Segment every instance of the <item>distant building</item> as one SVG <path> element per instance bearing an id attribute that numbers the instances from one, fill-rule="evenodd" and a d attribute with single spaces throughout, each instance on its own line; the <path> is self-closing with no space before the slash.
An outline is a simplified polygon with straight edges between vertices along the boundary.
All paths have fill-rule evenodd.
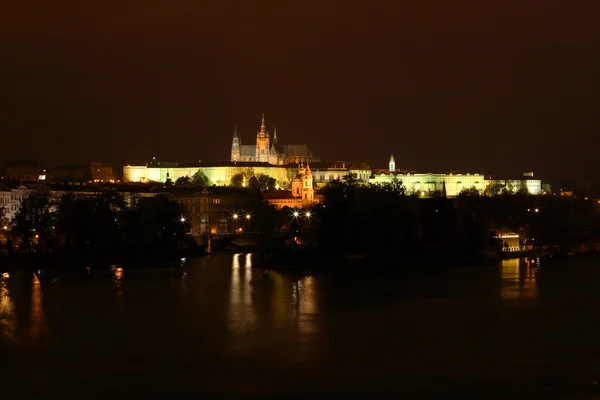
<path id="1" fill-rule="evenodd" d="M 181 223 L 189 223 L 192 235 L 200 235 L 206 233 L 219 233 L 230 232 L 234 224 L 252 223 L 246 219 L 249 211 L 247 209 L 249 202 L 257 200 L 256 196 L 251 194 L 246 191 L 233 189 L 223 190 L 222 188 L 198 190 L 197 188 L 186 188 L 182 189 L 169 189 L 169 197 L 180 204 L 184 211 L 187 219 Z"/>
<path id="2" fill-rule="evenodd" d="M 42 166 L 38 164 L 38 162 L 34 160 L 14 160 L 8 162 L 5 169 L 5 178 L 12 180 L 20 181 L 33 182 L 40 180 L 40 176 L 44 176 L 44 170 Z"/>
<path id="3" fill-rule="evenodd" d="M 230 160 L 233 162 L 255 162 L 268 163 L 274 165 L 296 164 L 317 161 L 313 156 L 307 145 L 303 144 L 297 145 L 287 145 L 279 144 L 278 141 L 276 127 L 274 130 L 272 139 L 266 128 L 265 119 L 263 113 L 260 130 L 257 133 L 255 145 L 243 145 L 241 138 L 238 134 L 237 127 L 234 130 L 231 149 L 231 156 Z"/>
<path id="4" fill-rule="evenodd" d="M 104 165 L 100 162 L 92 162 L 89 167 L 90 175 L 92 182 L 108 182 L 115 183 L 118 179 L 116 175 L 115 171 L 113 167 Z"/>
<path id="5" fill-rule="evenodd" d="M 541 179 L 534 179 L 534 175 L 532 171 L 529 171 L 524 173 L 522 177 L 518 177 L 513 179 L 494 179 L 490 178 L 486 180 L 486 190 L 488 195 L 495 195 L 504 193 L 504 192 L 512 194 L 520 192 L 524 192 L 533 195 L 539 195 L 543 194 Z"/>
<path id="6" fill-rule="evenodd" d="M 56 183 L 71 182 L 88 182 L 90 179 L 90 170 L 89 166 L 85 165 L 60 165 L 52 169 L 49 169 L 47 175 L 47 181 Z"/>

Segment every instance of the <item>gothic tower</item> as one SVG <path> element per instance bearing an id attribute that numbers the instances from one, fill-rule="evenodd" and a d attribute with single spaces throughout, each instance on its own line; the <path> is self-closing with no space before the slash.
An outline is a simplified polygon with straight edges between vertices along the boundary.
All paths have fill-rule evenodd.
<path id="1" fill-rule="evenodd" d="M 237 130 L 237 126 L 234 126 L 234 130 L 232 143 L 231 152 L 231 160 L 232 162 L 237 161 L 241 161 L 241 140 L 238 135 Z"/>
<path id="2" fill-rule="evenodd" d="M 255 161 L 260 162 L 269 162 L 270 138 L 268 131 L 266 129 L 264 114 L 263 112 L 260 131 L 257 133 L 256 146 L 256 152 Z"/>
<path id="3" fill-rule="evenodd" d="M 393 154 L 392 154 L 389 161 L 389 170 L 390 172 L 394 172 L 395 170 L 395 162 Z"/>

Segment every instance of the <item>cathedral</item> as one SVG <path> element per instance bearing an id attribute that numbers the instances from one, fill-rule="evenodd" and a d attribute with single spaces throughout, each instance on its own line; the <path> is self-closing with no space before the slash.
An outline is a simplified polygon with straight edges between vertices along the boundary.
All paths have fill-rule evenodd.
<path id="1" fill-rule="evenodd" d="M 234 131 L 231 150 L 231 162 L 262 162 L 274 165 L 281 165 L 305 163 L 316 161 L 313 157 L 307 145 L 282 145 L 278 144 L 276 128 L 274 130 L 272 139 L 266 128 L 265 119 L 263 113 L 260 130 L 257 133 L 255 145 L 243 145 L 236 127 Z"/>

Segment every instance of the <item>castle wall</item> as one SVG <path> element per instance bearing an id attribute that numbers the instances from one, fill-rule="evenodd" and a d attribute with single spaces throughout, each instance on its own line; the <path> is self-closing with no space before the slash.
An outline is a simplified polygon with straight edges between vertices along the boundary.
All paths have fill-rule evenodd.
<path id="1" fill-rule="evenodd" d="M 200 169 L 214 185 L 225 186 L 229 185 L 232 177 L 237 174 L 252 170 L 255 176 L 263 174 L 273 177 L 281 187 L 286 187 L 297 172 L 281 166 L 248 166 L 241 163 L 237 165 L 223 166 L 191 167 L 179 167 L 169 168 L 138 166 L 125 166 L 123 169 L 123 182 L 165 182 L 167 178 L 167 172 L 173 182 L 182 177 L 191 177 Z"/>

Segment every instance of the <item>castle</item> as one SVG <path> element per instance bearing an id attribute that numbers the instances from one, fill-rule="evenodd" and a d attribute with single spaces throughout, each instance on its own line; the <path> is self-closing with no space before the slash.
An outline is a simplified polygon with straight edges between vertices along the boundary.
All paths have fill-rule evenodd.
<path id="1" fill-rule="evenodd" d="M 274 130 L 272 140 L 270 134 L 266 129 L 265 119 L 263 113 L 260 130 L 257 133 L 255 145 L 243 145 L 236 126 L 234 131 L 231 149 L 231 162 L 262 162 L 274 165 L 281 165 L 306 163 L 314 161 L 313 157 L 307 145 L 279 145 L 278 142 L 276 128 Z"/>

